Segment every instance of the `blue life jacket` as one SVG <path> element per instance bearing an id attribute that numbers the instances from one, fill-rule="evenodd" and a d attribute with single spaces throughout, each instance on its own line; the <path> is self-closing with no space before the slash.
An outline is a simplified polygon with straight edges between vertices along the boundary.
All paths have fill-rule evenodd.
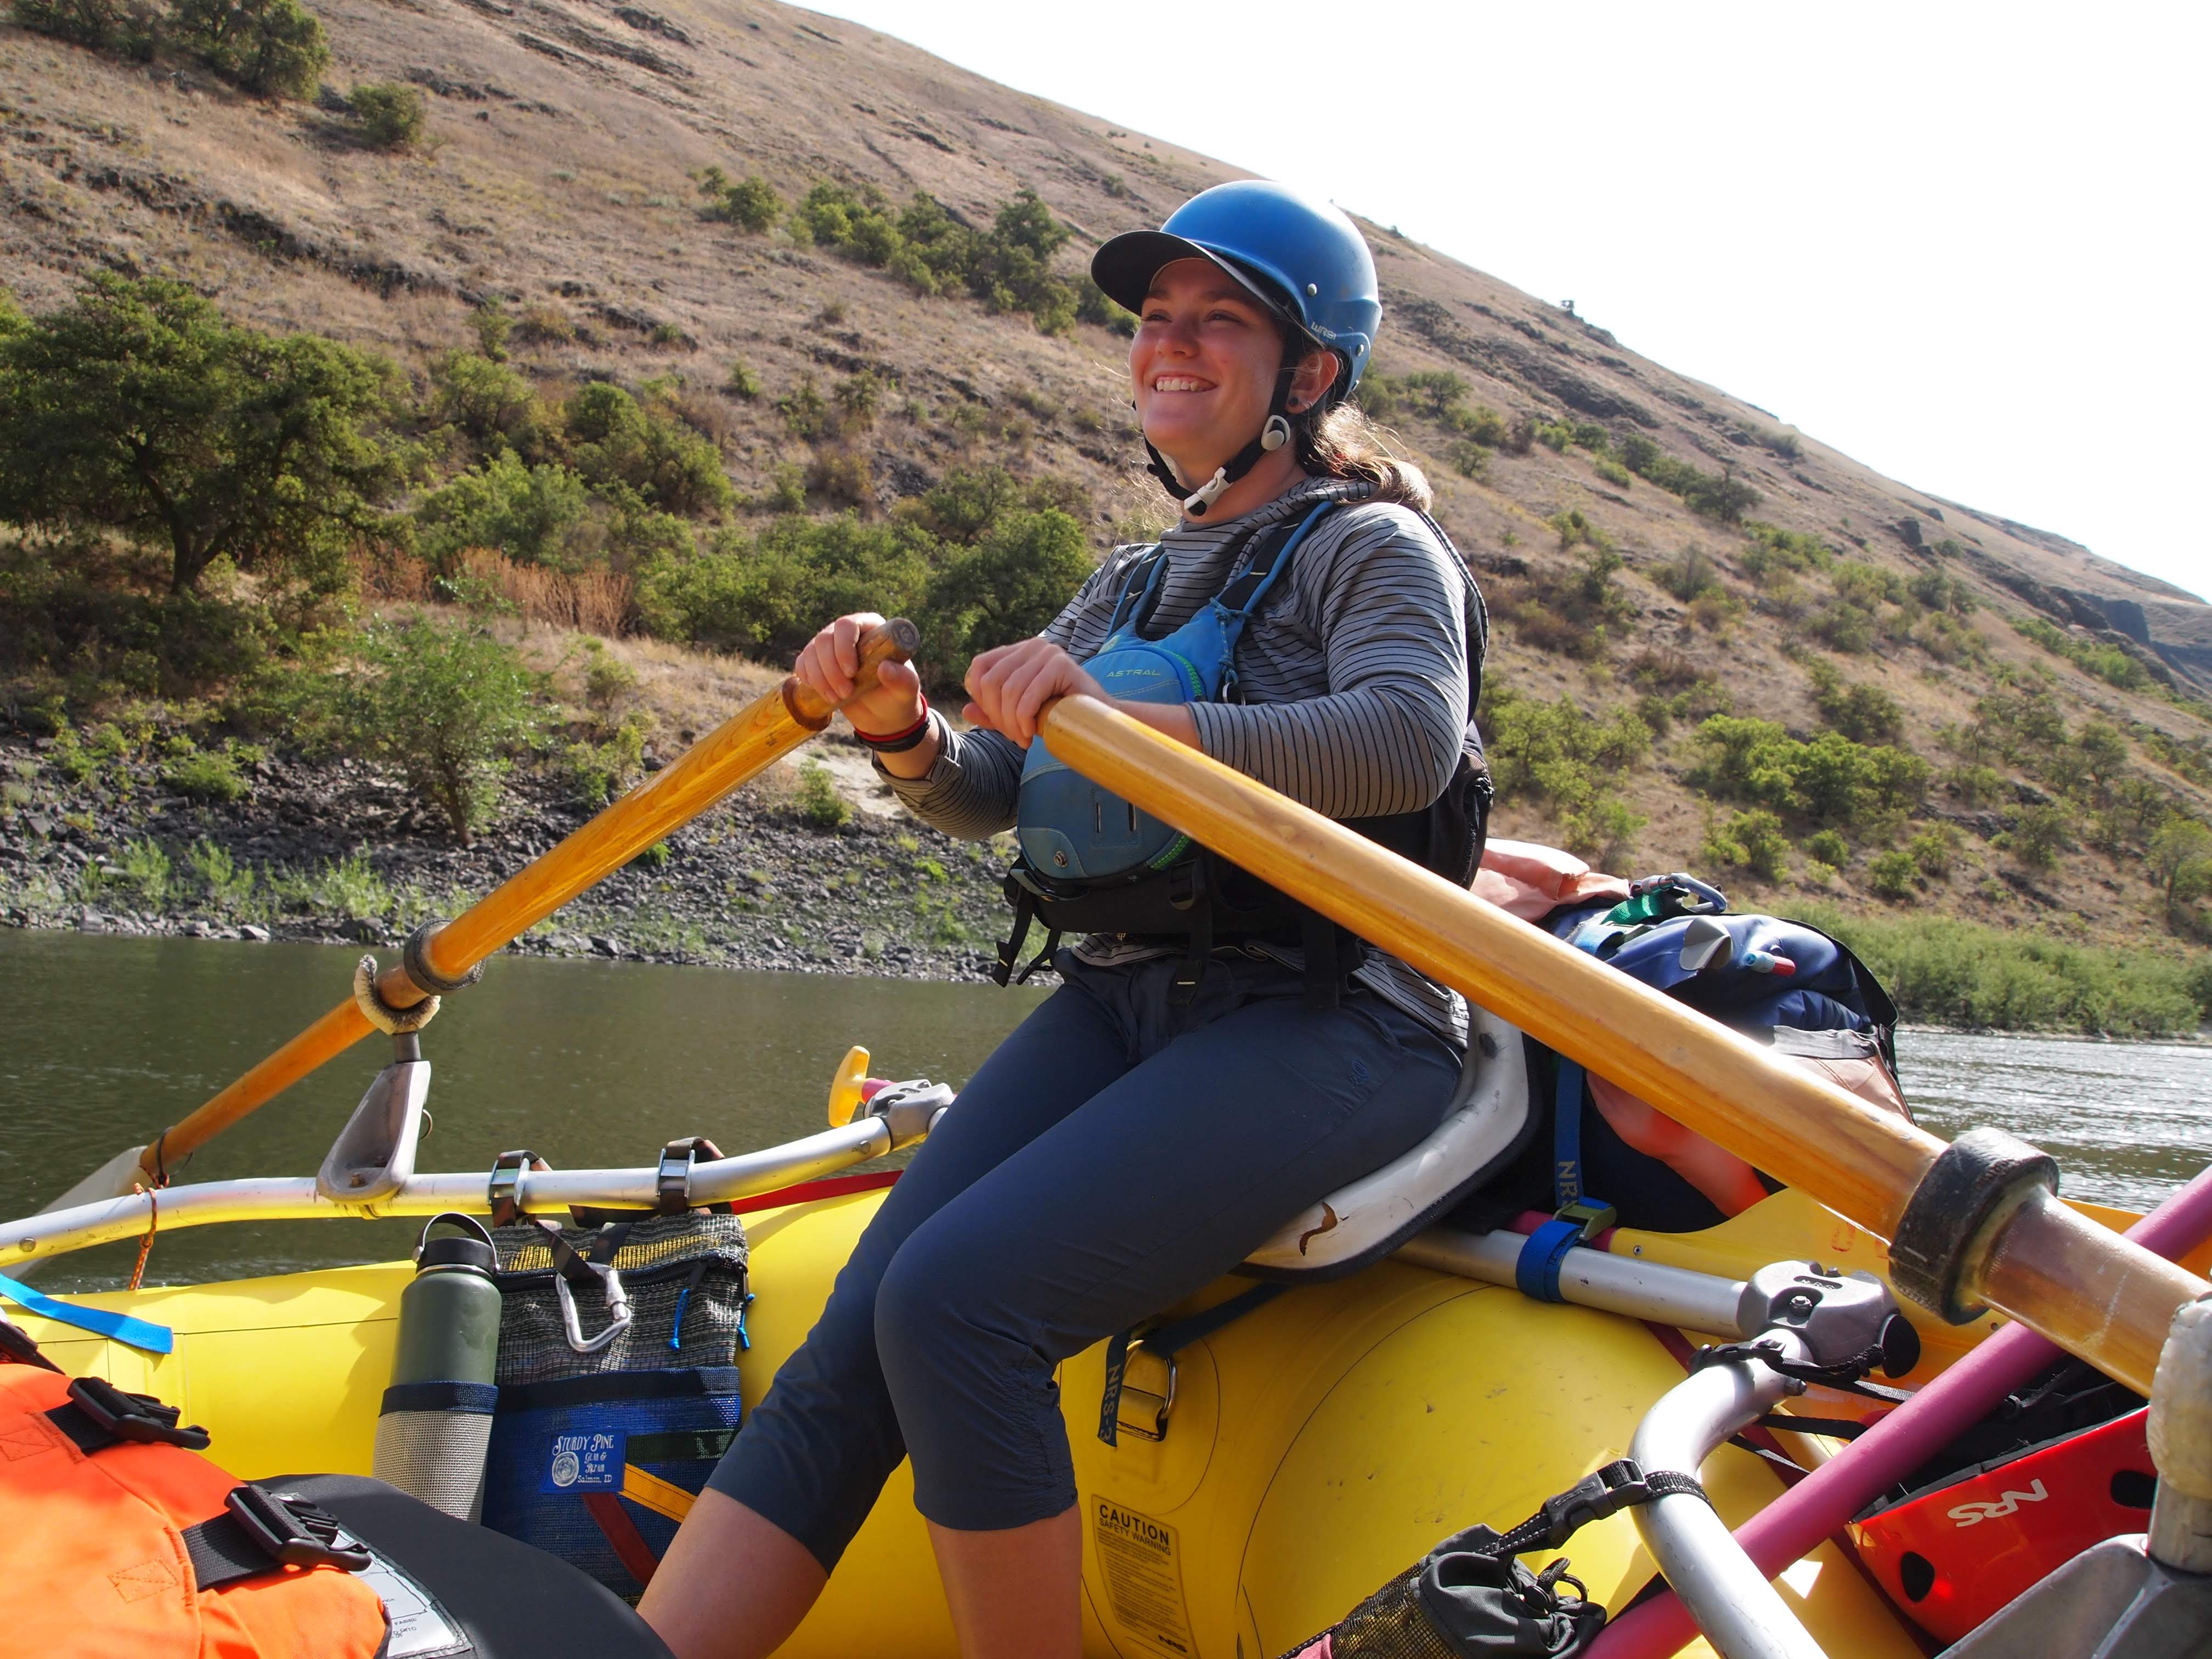
<path id="1" fill-rule="evenodd" d="M 1168 562 L 1164 551 L 1156 552 L 1132 573 L 1109 622 L 1108 636 L 1084 665 L 1109 698 L 1165 705 L 1226 700 L 1236 684 L 1235 651 L 1246 625 L 1298 545 L 1334 503 L 1326 501 L 1311 509 L 1287 537 L 1259 538 L 1251 563 L 1181 627 L 1156 641 L 1139 631 L 1155 608 Z M 1079 882 L 1109 879 L 1142 870 L 1167 870 L 1190 848 L 1189 837 L 1068 768 L 1039 738 L 1029 746 L 1019 787 L 1016 836 L 1028 866 L 1053 879 Z"/>
<path id="2" fill-rule="evenodd" d="M 1184 959 L 1170 998 L 1189 1001 L 1215 945 L 1261 939 L 1297 947 L 1303 952 L 1309 1006 L 1332 1008 L 1366 948 L 1355 936 L 1067 767 L 1039 739 L 1028 750 L 1018 799 L 1017 836 L 1022 853 L 1003 884 L 1015 917 L 993 975 L 1003 985 L 1024 978 L 1049 958 L 1064 933 L 1107 933 L 1182 942 Z M 1310 532 L 1335 503 L 1324 500 L 1299 520 L 1256 526 L 1229 553 L 1230 581 L 1183 625 L 1156 641 L 1146 634 L 1165 582 L 1167 550 L 1157 549 L 1129 570 L 1103 644 L 1085 665 L 1110 696 L 1139 702 L 1184 703 L 1237 698 L 1236 650 L 1243 630 Z M 1487 615 L 1469 571 L 1465 599 L 1468 647 L 1468 719 L 1461 760 L 1443 794 L 1419 811 L 1345 820 L 1346 827 L 1462 885 L 1472 880 L 1483 845 L 1492 785 L 1473 720 L 1487 641 Z M 1049 930 L 1044 948 L 1017 973 L 1022 945 L 1034 921 Z M 1459 558 L 1448 537 L 1429 519 L 1440 544 Z"/>

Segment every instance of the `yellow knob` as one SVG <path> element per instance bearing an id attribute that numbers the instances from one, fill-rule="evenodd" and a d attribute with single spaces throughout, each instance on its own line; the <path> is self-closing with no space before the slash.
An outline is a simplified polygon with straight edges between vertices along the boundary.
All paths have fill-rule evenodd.
<path id="1" fill-rule="evenodd" d="M 831 1127 L 842 1127 L 852 1121 L 862 1101 L 862 1084 L 866 1076 L 871 1057 L 868 1049 L 857 1046 L 849 1048 L 835 1072 L 828 1097 L 828 1120 Z"/>

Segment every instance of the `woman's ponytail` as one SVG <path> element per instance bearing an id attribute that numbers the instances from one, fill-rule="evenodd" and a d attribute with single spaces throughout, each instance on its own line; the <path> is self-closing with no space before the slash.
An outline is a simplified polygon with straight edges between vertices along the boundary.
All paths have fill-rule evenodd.
<path id="1" fill-rule="evenodd" d="M 1398 502 L 1425 514 L 1433 504 L 1433 491 L 1419 467 L 1390 452 L 1381 434 L 1356 404 L 1342 402 L 1320 413 L 1302 415 L 1292 422 L 1299 465 L 1311 476 L 1370 482 L 1376 486 L 1374 500 Z"/>

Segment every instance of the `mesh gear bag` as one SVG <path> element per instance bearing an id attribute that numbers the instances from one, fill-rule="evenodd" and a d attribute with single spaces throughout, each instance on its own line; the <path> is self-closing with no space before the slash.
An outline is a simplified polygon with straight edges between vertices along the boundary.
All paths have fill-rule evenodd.
<path id="1" fill-rule="evenodd" d="M 741 1419 L 736 1358 L 747 1344 L 744 1312 L 750 1299 L 744 1225 L 737 1216 L 697 1212 L 557 1231 L 567 1251 L 555 1248 L 551 1228 L 532 1222 L 494 1229 L 503 1308 L 496 1377 L 501 1390 L 486 1462 L 483 1524 L 564 1559 L 635 1604 L 689 1506 L 734 1437 Z M 564 1264 L 579 1325 L 587 1340 L 608 1327 L 607 1297 L 600 1277 L 568 1260 L 568 1255 L 614 1267 L 633 1310 L 629 1328 L 596 1352 L 578 1352 L 567 1338 L 557 1286 Z"/>
<path id="2" fill-rule="evenodd" d="M 1486 1526 L 1476 1526 L 1446 1540 L 1419 1563 L 1390 1580 L 1327 1631 L 1297 1645 L 1285 1659 L 1566 1659 L 1586 1653 L 1605 1623 L 1605 1610 L 1583 1598 L 1580 1583 L 1567 1575 L 1564 1557 L 1534 1574 L 1513 1557 L 1495 1553 L 1502 1535 Z M 1561 1595 L 1561 1584 L 1572 1586 L 1574 1595 Z"/>

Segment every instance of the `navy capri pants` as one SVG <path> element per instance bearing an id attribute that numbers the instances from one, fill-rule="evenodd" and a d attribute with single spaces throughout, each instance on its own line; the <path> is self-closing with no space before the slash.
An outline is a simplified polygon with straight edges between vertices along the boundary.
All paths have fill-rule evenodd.
<path id="1" fill-rule="evenodd" d="M 1242 953 L 1217 955 L 1190 1006 L 1168 1003 L 1174 958 L 1105 969 L 1061 954 L 1064 984 L 990 1056 L 886 1198 L 837 1279 L 820 1318 L 724 1458 L 709 1482 L 799 1540 L 831 1571 L 903 1456 L 913 1460 L 916 1507 L 931 1522 L 963 1531 L 1010 1528 L 1060 1515 L 1077 1498 L 1054 1370 L 1064 1359 L 1173 1305 L 1231 1269 L 1299 1210 L 1412 1148 L 1437 1127 L 1455 1092 L 1460 1058 L 1438 1035 L 1373 993 L 1356 986 L 1334 1012 L 1308 1010 L 1300 974 Z"/>

